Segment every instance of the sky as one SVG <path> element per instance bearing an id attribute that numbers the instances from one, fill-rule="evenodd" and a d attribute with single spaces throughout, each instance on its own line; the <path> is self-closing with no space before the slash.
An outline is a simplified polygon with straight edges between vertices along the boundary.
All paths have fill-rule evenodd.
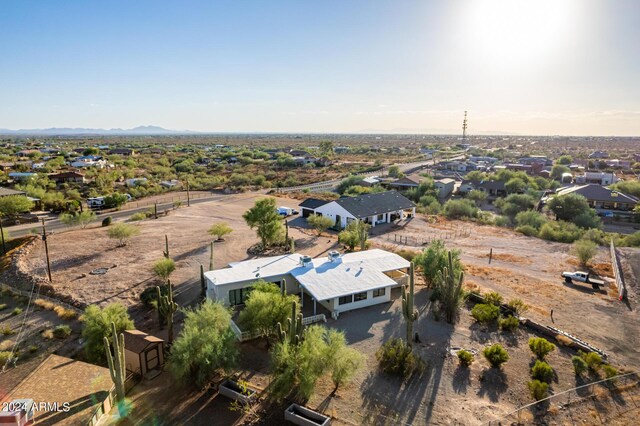
<path id="1" fill-rule="evenodd" d="M 536 135 L 640 135 L 640 1 L 634 0 L 328 0 L 136 1 L 4 0 L 0 2 L 0 129 L 64 127 L 117 128 L 156 125 L 171 129 L 219 132 L 355 133 L 359 132 L 460 133 L 464 110 L 469 110 L 469 134 L 506 133 Z"/>

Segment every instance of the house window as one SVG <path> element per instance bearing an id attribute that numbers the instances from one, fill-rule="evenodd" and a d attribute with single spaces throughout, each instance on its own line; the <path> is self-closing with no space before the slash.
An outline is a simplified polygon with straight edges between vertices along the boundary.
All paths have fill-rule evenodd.
<path id="1" fill-rule="evenodd" d="M 339 298 L 339 305 L 341 305 L 348 304 L 353 302 L 353 295 L 347 295 L 349 296 L 344 296 Z"/>
<path id="2" fill-rule="evenodd" d="M 362 293 L 358 293 L 354 294 L 354 301 L 359 301 L 368 299 L 367 298 L 367 292 L 360 292 Z"/>
<path id="3" fill-rule="evenodd" d="M 386 288 L 381 288 L 379 289 L 373 290 L 373 297 L 380 297 L 385 295 L 386 293 Z"/>
<path id="4" fill-rule="evenodd" d="M 237 289 L 233 290 L 229 290 L 229 305 L 234 306 L 244 304 L 248 296 L 253 288 L 251 286 L 246 288 Z"/>

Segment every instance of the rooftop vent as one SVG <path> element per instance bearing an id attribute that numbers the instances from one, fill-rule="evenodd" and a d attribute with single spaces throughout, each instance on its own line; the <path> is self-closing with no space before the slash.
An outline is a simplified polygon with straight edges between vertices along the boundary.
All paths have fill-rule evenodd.
<path id="1" fill-rule="evenodd" d="M 300 256 L 300 265 L 307 267 L 308 267 L 311 265 L 312 259 L 310 256 L 304 255 L 302 256 Z"/>
<path id="2" fill-rule="evenodd" d="M 334 262 L 338 260 L 340 256 L 340 254 L 338 251 L 334 250 L 328 252 L 328 258 L 330 262 Z"/>

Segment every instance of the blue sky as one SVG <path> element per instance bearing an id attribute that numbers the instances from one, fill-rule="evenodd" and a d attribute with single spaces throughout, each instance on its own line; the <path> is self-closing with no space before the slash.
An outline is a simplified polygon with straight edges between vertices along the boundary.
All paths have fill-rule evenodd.
<path id="1" fill-rule="evenodd" d="M 640 2 L 632 0 L 587 0 L 293 1 L 54 1 L 3 0 L 0 5 L 0 128 L 82 127 L 123 128 L 152 124 L 168 128 L 207 131 L 327 132 L 402 131 L 434 133 L 459 131 L 463 110 L 469 110 L 470 133 L 507 132 L 523 134 L 640 135 Z"/>

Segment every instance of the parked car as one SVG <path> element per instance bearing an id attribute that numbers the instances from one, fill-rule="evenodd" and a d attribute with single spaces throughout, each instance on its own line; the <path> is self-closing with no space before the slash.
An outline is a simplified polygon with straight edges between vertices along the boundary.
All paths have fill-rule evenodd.
<path id="1" fill-rule="evenodd" d="M 288 216 L 295 215 L 299 214 L 299 211 L 289 207 L 287 207 L 282 206 L 277 208 L 278 213 L 283 216 L 287 217 Z"/>
<path id="2" fill-rule="evenodd" d="M 563 272 L 562 276 L 565 280 L 565 282 L 570 283 L 575 280 L 575 281 L 587 283 L 592 285 L 592 288 L 596 290 L 605 285 L 604 281 L 591 278 L 589 273 L 580 271 L 574 272 Z"/>

